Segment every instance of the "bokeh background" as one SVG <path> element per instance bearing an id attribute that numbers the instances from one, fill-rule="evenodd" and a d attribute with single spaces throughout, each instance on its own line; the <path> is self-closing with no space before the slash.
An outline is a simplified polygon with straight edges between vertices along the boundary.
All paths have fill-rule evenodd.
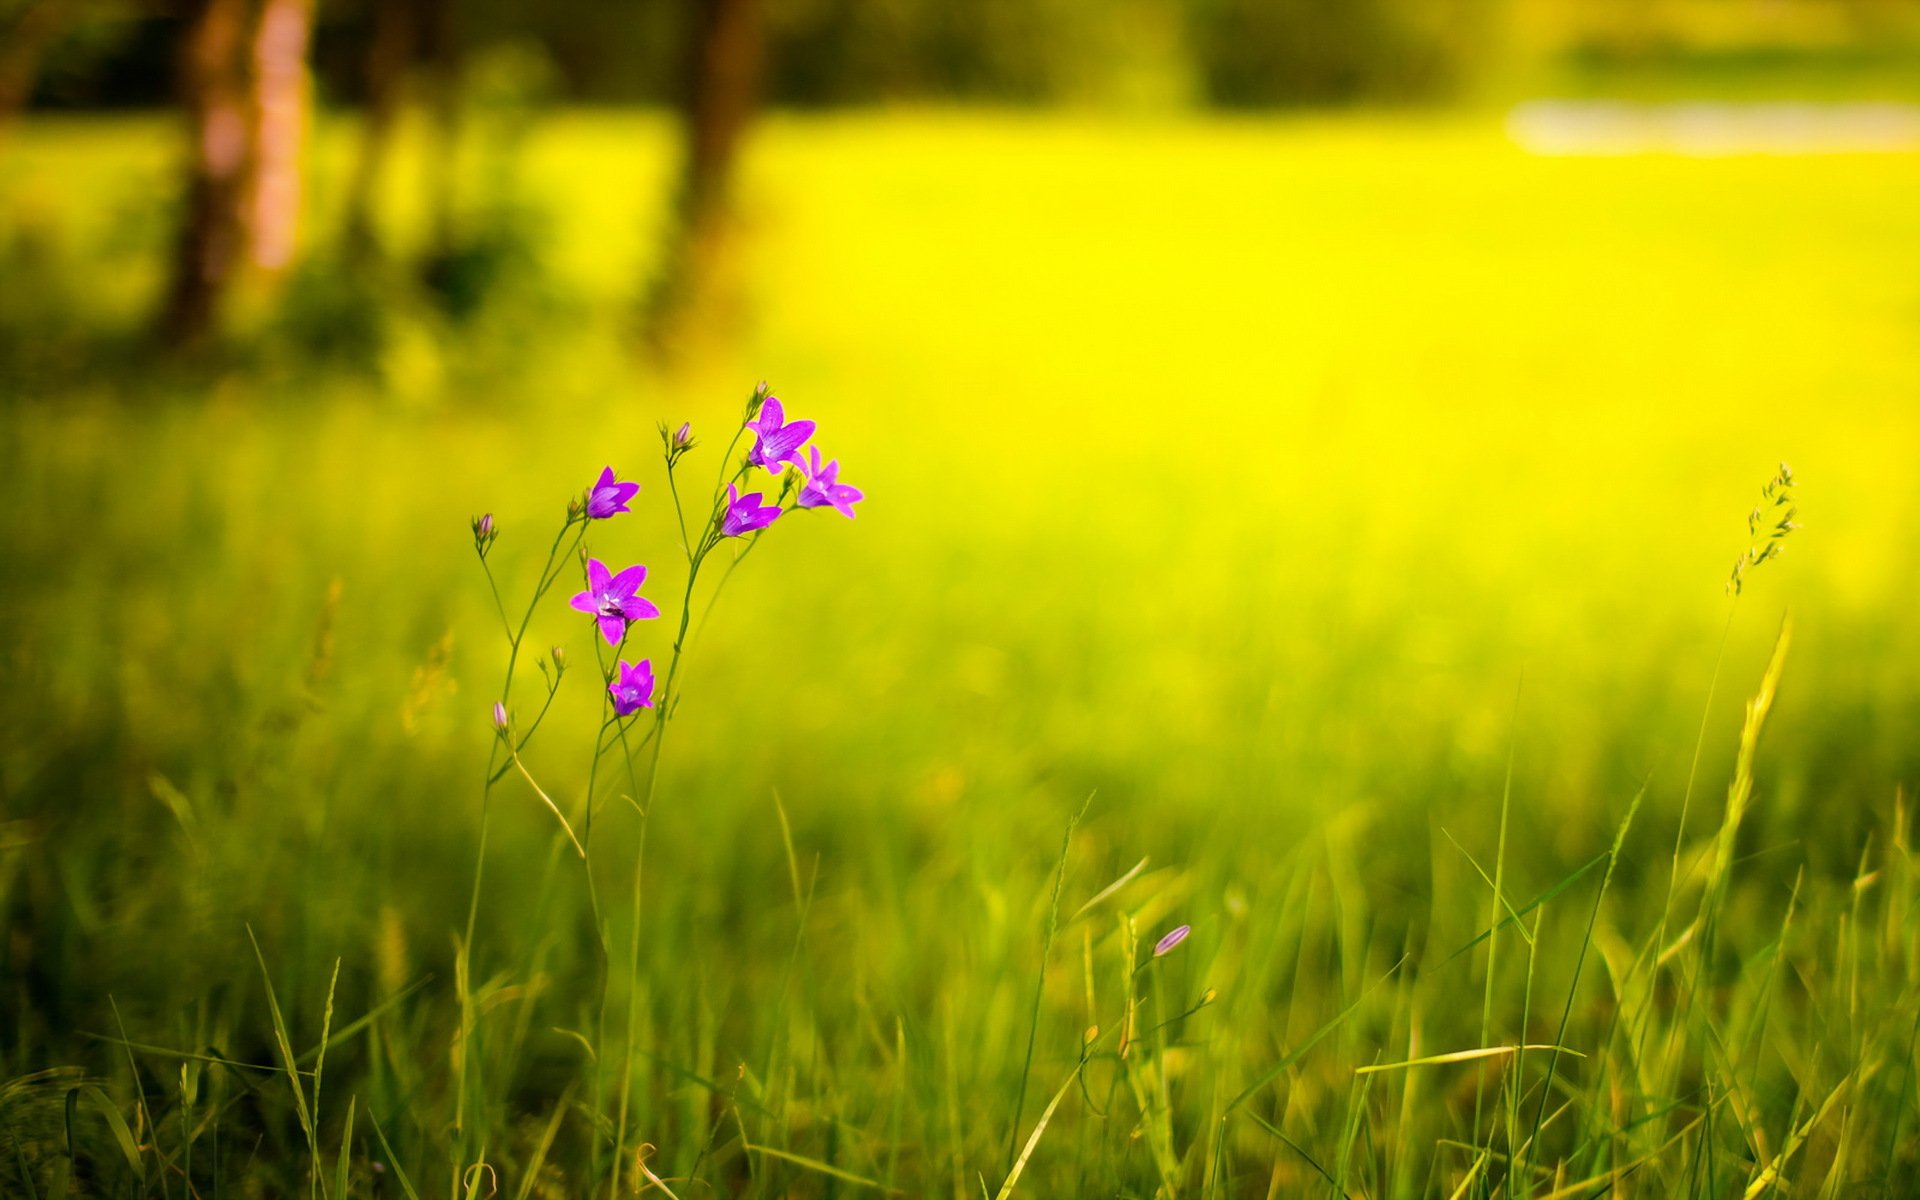
<path id="1" fill-rule="evenodd" d="M 503 647 L 467 522 L 492 511 L 502 583 L 525 593 L 568 500 L 609 463 L 644 485 L 633 516 L 594 530 L 600 557 L 653 564 L 663 604 L 680 586 L 655 424 L 692 421 L 703 479 L 761 377 L 868 495 L 853 523 L 828 514 L 783 522 L 741 570 L 697 640 L 649 834 L 644 1006 L 656 1044 L 715 1079 L 760 1044 L 839 1046 L 839 1099 L 774 1124 L 793 1152 L 878 1176 L 882 1159 L 819 1112 L 882 1128 L 908 1073 L 849 1083 L 900 1043 L 980 1050 L 921 1080 L 934 1147 L 951 1093 L 998 1156 L 1061 828 L 1090 793 L 1066 875 L 1071 900 L 1149 859 L 1131 907 L 1143 930 L 1191 921 L 1190 984 L 1240 989 L 1251 1059 L 1336 1011 L 1410 945 L 1463 942 L 1484 924 L 1484 887 L 1461 845 L 1490 862 L 1510 769 L 1509 887 L 1533 897 L 1605 849 L 1636 790 L 1648 795 L 1621 865 L 1625 937 L 1646 936 L 1676 844 L 1716 829 L 1745 698 L 1789 609 L 1796 635 L 1741 846 L 1766 928 L 1801 871 L 1844 887 L 1871 848 L 1897 838 L 1920 759 L 1920 6 L 1905 0 L 1040 0 L 705 0 L 685 2 L 0 2 L 0 881 L 0 1075 L 126 1066 L 109 1036 L 270 1061 L 251 925 L 291 1021 L 313 1032 L 336 958 L 344 1014 L 418 985 L 403 1023 L 340 1070 L 402 1148 L 440 1145 L 435 1092 Z M 576 1029 L 593 930 L 533 797 L 501 793 L 488 866 L 480 976 L 545 979 L 537 1027 Z M 580 670 L 533 754 L 557 798 L 578 804 L 598 698 Z M 1275 923 L 1335 927 L 1321 984 L 1274 1016 L 1259 952 Z M 1749 510 L 1782 459 L 1799 479 L 1801 530 L 1730 599 Z M 768 1017 L 796 958 L 785 821 L 808 879 L 806 1003 Z M 657 1117 L 681 1171 L 716 1120 L 661 1074 Z M 503 1130 L 560 1086 L 517 1063 L 493 1097 Z M 587 623 L 552 604 L 532 636 L 590 663 Z M 1049 1013 L 1058 1067 L 1088 1020 L 1070 990 Z M 1427 1007 L 1444 1011 L 1477 1007 L 1480 982 L 1435 979 Z M 1435 1176 L 1407 1166 L 1380 1193 L 1415 1194 Z M 616 802 L 606 844 L 634 836 Z M 946 1148 L 920 1165 L 945 1188 Z"/>

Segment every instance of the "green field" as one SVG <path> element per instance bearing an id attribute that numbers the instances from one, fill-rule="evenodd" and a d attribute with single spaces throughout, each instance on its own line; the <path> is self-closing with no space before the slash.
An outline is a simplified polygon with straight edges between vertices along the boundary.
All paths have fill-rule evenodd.
<path id="1" fill-rule="evenodd" d="M 654 117 L 576 112 L 541 122 L 509 167 L 476 154 L 468 203 L 512 198 L 538 254 L 516 295 L 459 330 L 397 298 L 367 368 L 328 348 L 357 308 L 306 280 L 307 317 L 244 316 L 250 349 L 214 367 L 146 367 L 128 350 L 165 261 L 172 143 L 157 121 L 28 122 L 0 146 L 0 609 L 0 1191 L 7 1195 L 437 1196 L 633 1194 L 635 1146 L 675 1196 L 1699 1196 L 1903 1196 L 1919 1176 L 1920 876 L 1908 842 L 1920 755 L 1920 156 L 1529 158 L 1489 118 L 1377 115 L 1245 121 L 907 112 L 769 120 L 747 166 L 739 328 L 666 369 L 643 366 L 630 337 L 673 165 L 668 125 Z M 647 591 L 675 622 L 684 569 L 653 426 L 690 419 L 703 442 L 686 464 L 703 489 L 762 376 L 868 495 L 855 522 L 817 513 L 774 526 L 696 635 L 639 858 L 634 789 L 601 773 L 588 876 L 541 800 L 513 775 L 494 789 L 470 972 L 459 969 L 505 643 L 467 527 L 484 510 L 503 530 L 490 561 L 510 595 L 527 595 L 566 506 L 607 463 L 643 483 L 634 514 L 591 528 L 595 556 L 653 566 Z M 579 824 L 601 700 L 572 566 L 533 620 L 528 652 L 563 644 L 573 665 L 526 764 Z M 1722 586 L 1779 460 L 1797 476 L 1802 530 L 1731 599 Z M 314 230 L 332 229 L 351 131 L 328 126 L 313 175 Z M 1735 760 L 1786 615 L 1792 644 L 1753 756 Z M 422 157 L 391 179 L 393 238 L 418 240 Z M 1564 1047 L 1405 1067 L 1409 1060 L 1519 1044 Z M 523 660 L 510 706 L 523 723 L 542 697 Z M 646 627 L 635 645 L 663 663 L 671 629 Z M 1161 959 L 1144 957 L 1177 924 L 1193 936 Z"/>

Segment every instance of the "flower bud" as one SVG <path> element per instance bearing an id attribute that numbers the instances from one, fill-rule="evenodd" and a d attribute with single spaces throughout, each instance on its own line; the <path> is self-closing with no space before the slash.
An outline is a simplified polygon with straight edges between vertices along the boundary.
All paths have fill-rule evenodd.
<path id="1" fill-rule="evenodd" d="M 1153 956 L 1157 958 L 1165 955 L 1170 952 L 1185 940 L 1191 932 L 1191 926 L 1182 924 L 1165 934 L 1156 944 L 1153 951 Z"/>
<path id="2" fill-rule="evenodd" d="M 552 647 L 550 654 L 552 661 L 557 671 L 564 671 L 566 667 L 564 648 L 558 645 Z"/>
<path id="3" fill-rule="evenodd" d="M 657 426 L 668 466 L 670 471 L 680 458 L 693 448 L 694 444 L 690 423 L 685 422 L 676 430 L 670 432 L 665 422 L 660 422 Z"/>
<path id="4" fill-rule="evenodd" d="M 492 712 L 493 723 L 496 730 L 504 733 L 508 727 L 508 716 L 503 702 L 495 701 Z"/>
<path id="5" fill-rule="evenodd" d="M 771 394 L 770 385 L 763 379 L 757 384 L 750 397 L 747 406 L 747 420 L 751 421 L 757 417 L 762 406 Z"/>
<path id="6" fill-rule="evenodd" d="M 476 548 L 483 558 L 498 535 L 491 512 L 471 519 L 471 527 Z"/>

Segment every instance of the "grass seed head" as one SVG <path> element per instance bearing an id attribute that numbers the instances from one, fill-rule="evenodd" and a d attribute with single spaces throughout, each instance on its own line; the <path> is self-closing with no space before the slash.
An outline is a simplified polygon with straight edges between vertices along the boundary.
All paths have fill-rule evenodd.
<path id="1" fill-rule="evenodd" d="M 1782 461 L 1775 476 L 1763 484 L 1761 502 L 1747 515 L 1750 545 L 1736 560 L 1726 586 L 1733 595 L 1741 594 L 1746 571 L 1779 556 L 1788 535 L 1801 527 L 1797 520 L 1797 505 L 1793 495 L 1796 483 L 1789 465 Z"/>

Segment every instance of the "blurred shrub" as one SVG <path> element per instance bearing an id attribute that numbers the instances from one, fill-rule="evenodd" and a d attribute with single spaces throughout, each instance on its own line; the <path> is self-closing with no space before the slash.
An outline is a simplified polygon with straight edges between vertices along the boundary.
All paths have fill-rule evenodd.
<path id="1" fill-rule="evenodd" d="M 1440 0 L 1425 4 L 1404 0 L 1192 0 L 1189 7 L 1194 45 L 1206 98 L 1221 106 L 1238 107 L 1352 102 L 1369 99 L 1405 101 L 1444 97 L 1460 89 L 1476 65 L 1475 49 L 1484 60 L 1487 6 L 1467 0 Z"/>

